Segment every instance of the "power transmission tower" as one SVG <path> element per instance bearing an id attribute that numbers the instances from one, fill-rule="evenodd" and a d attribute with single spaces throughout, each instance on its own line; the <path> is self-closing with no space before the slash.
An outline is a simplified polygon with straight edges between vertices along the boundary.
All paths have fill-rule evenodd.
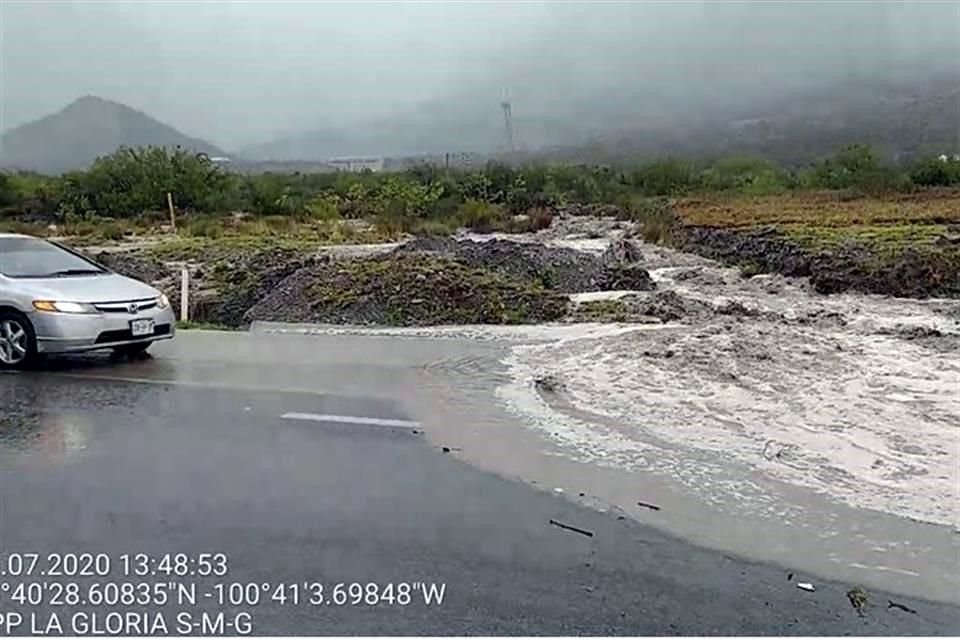
<path id="1" fill-rule="evenodd" d="M 506 136 L 509 152 L 515 152 L 515 143 L 511 103 L 508 98 L 500 103 L 504 114 Z"/>

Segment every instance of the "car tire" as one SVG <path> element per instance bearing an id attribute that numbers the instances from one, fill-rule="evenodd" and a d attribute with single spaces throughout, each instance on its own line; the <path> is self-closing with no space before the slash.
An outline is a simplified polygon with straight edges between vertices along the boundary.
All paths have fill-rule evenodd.
<path id="1" fill-rule="evenodd" d="M 29 368 L 36 364 L 38 358 L 36 334 L 32 324 L 26 316 L 14 310 L 2 309 L 0 313 L 0 370 L 20 370 Z"/>
<path id="2" fill-rule="evenodd" d="M 145 355 L 151 344 L 150 342 L 143 342 L 115 347 L 114 350 L 115 355 L 125 357 L 132 359 Z"/>

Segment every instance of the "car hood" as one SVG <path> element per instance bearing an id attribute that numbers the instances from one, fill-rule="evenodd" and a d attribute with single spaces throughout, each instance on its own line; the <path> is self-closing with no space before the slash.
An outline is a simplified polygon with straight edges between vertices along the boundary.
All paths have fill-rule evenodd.
<path id="1" fill-rule="evenodd" d="M 153 298 L 161 295 L 158 290 L 142 282 L 113 273 L 99 275 L 62 277 L 58 278 L 28 279 L 17 279 L 17 289 L 29 294 L 35 299 L 95 303 L 113 302 Z"/>

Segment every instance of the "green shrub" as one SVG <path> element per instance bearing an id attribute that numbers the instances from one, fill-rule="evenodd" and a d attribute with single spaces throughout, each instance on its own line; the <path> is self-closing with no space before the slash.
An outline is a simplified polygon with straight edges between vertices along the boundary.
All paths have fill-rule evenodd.
<path id="1" fill-rule="evenodd" d="M 191 237 L 202 237 L 215 239 L 223 236 L 225 231 L 224 227 L 223 220 L 209 216 L 201 216 L 189 218 L 179 227 L 182 234 Z"/>
<path id="2" fill-rule="evenodd" d="M 306 203 L 305 208 L 310 217 L 319 220 L 341 220 L 343 217 L 340 212 L 340 197 L 333 193 L 323 193 Z"/>
<path id="3" fill-rule="evenodd" d="M 468 200 L 458 209 L 457 218 L 462 225 L 474 231 L 481 233 L 489 233 L 504 223 L 506 216 L 502 208 L 497 205 L 477 200 Z"/>
<path id="4" fill-rule="evenodd" d="M 17 203 L 17 196 L 11 176 L 4 172 L 0 172 L 0 207 L 4 207 Z"/>
<path id="5" fill-rule="evenodd" d="M 290 177 L 271 173 L 248 177 L 245 184 L 245 202 L 251 213 L 262 216 L 285 215 L 298 215 L 304 212 L 304 203 L 301 195 L 295 192 L 290 183 Z"/>
<path id="6" fill-rule="evenodd" d="M 458 226 L 455 219 L 449 218 L 445 219 L 435 218 L 428 219 L 417 221 L 415 225 L 411 228 L 411 232 L 419 236 L 434 236 L 441 237 L 450 235 L 456 232 Z"/>
<path id="7" fill-rule="evenodd" d="M 772 195 L 785 192 L 789 188 L 791 180 L 786 172 L 764 159 L 747 157 L 735 157 L 718 161 L 700 175 L 701 188 L 710 191 L 732 191 L 748 195 Z"/>
<path id="8" fill-rule="evenodd" d="M 101 215 L 119 218 L 132 217 L 148 210 L 165 209 L 167 205 L 167 192 L 171 193 L 178 208 L 187 210 L 212 211 L 215 202 L 227 191 L 230 178 L 204 156 L 196 156 L 181 150 L 172 151 L 159 147 L 137 149 L 123 148 L 110 155 L 98 158 L 89 170 L 68 174 L 64 180 L 63 202 L 73 210 L 80 212 L 94 212 Z"/>
<path id="9" fill-rule="evenodd" d="M 917 163 L 910 172 L 910 178 L 914 184 L 922 186 L 947 186 L 960 185 L 960 161 L 951 159 L 943 161 L 938 158 L 932 158 Z"/>
<path id="10" fill-rule="evenodd" d="M 804 182 L 810 187 L 840 190 L 845 189 L 854 189 L 873 194 L 902 190 L 909 187 L 909 178 L 892 167 L 885 165 L 877 154 L 871 147 L 864 145 L 851 145 L 818 163 L 806 174 Z"/>
<path id="11" fill-rule="evenodd" d="M 126 225 L 120 221 L 110 221 L 99 226 L 97 230 L 96 235 L 103 239 L 115 241 L 119 240 L 126 236 L 130 231 L 127 225 Z"/>
<path id="12" fill-rule="evenodd" d="M 640 234 L 645 243 L 668 244 L 671 239 L 672 232 L 676 219 L 667 200 L 663 198 L 650 198 L 634 201 L 626 211 L 626 217 L 640 225 Z"/>
<path id="13" fill-rule="evenodd" d="M 649 164 L 634 172 L 632 176 L 632 183 L 644 196 L 655 196 L 682 195 L 690 192 L 699 186 L 699 181 L 692 165 L 677 159 L 666 159 Z"/>

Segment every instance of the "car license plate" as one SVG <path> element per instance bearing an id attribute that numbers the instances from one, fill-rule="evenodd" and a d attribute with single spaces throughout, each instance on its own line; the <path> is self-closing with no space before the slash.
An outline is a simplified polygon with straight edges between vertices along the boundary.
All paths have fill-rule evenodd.
<path id="1" fill-rule="evenodd" d="M 139 319 L 130 321 L 131 332 L 132 336 L 136 337 L 150 335 L 154 334 L 154 321 L 151 319 Z"/>

